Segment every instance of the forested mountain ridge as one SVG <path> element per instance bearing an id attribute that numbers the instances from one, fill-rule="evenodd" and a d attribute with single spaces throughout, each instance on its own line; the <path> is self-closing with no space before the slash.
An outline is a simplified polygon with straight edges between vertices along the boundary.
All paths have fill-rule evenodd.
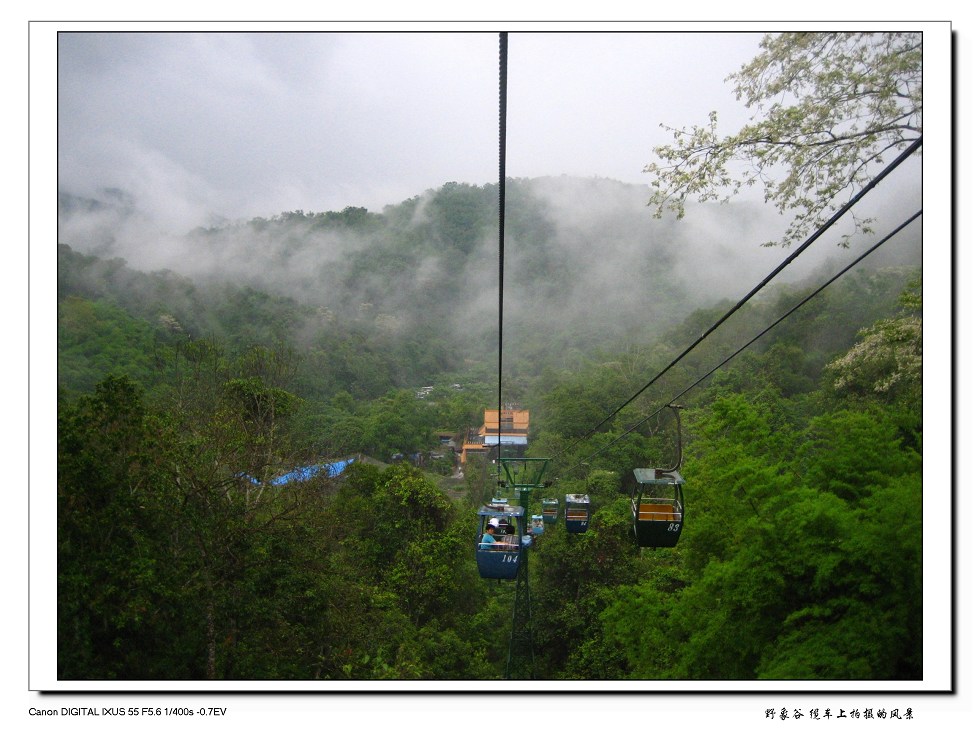
<path id="1" fill-rule="evenodd" d="M 482 357 L 494 343 L 497 271 L 497 186 L 450 183 L 375 214 L 353 206 L 341 212 L 286 212 L 271 218 L 200 228 L 179 237 L 164 236 L 140 225 L 138 216 L 127 209 L 111 209 L 119 214 L 93 218 L 89 213 L 96 205 L 65 207 L 61 225 L 60 239 L 77 251 L 105 258 L 122 258 L 133 269 L 174 271 L 200 285 L 217 282 L 249 287 L 322 309 L 321 314 L 347 322 L 373 320 L 377 328 L 411 334 L 439 330 L 469 353 L 480 347 Z M 508 321 L 518 334 L 532 321 L 538 330 L 581 317 L 580 341 L 613 328 L 619 335 L 648 322 L 635 314 L 647 307 L 658 314 L 657 325 L 687 306 L 673 301 L 681 291 L 669 281 L 674 251 L 683 251 L 666 237 L 673 226 L 650 219 L 643 204 L 643 189 L 603 180 L 539 179 L 513 182 L 508 186 Z M 609 296 L 613 291 L 632 291 L 629 306 Z"/>
<path id="2" fill-rule="evenodd" d="M 342 484 L 324 478 L 275 492 L 245 485 L 239 474 L 268 478 L 303 460 L 363 452 L 379 458 L 431 446 L 434 429 L 474 425 L 495 397 L 495 186 L 451 185 L 373 215 L 357 208 L 321 214 L 294 213 L 193 232 L 185 242 L 196 263 L 217 263 L 214 273 L 142 272 L 103 249 L 67 241 L 59 250 L 59 676 L 68 679 L 486 679 L 502 675 L 498 650 L 507 650 L 513 595 L 478 578 L 472 561 L 472 504 L 448 500 L 425 475 L 406 466 L 356 466 Z M 507 308 L 506 389 L 532 410 L 532 452 L 560 455 L 561 491 L 591 493 L 597 510 L 590 531 L 580 538 L 549 530 L 531 552 L 538 672 L 541 679 L 915 679 L 921 676 L 921 348 L 921 296 L 916 267 L 872 265 L 842 280 L 684 399 L 685 470 L 691 503 L 678 550 L 638 551 L 631 539 L 627 495 L 632 467 L 665 464 L 673 449 L 670 424 L 658 417 L 608 448 L 623 433 L 725 358 L 809 291 L 805 280 L 769 290 L 595 435 L 564 452 L 725 311 L 734 296 L 684 278 L 679 245 L 663 222 L 637 247 L 628 215 L 602 197 L 620 184 L 552 179 L 517 183 L 508 217 L 514 251 Z M 465 479 L 471 502 L 488 498 L 493 478 L 474 470 Z M 560 221 L 545 205 L 560 195 L 578 202 L 579 219 Z M 612 216 L 589 221 L 586 203 L 599 200 Z M 419 399 L 410 388 L 437 383 L 433 399 Z"/>
<path id="3" fill-rule="evenodd" d="M 420 372 L 440 373 L 473 361 L 495 362 L 497 291 L 497 186 L 451 183 L 375 213 L 352 206 L 340 212 L 286 212 L 272 218 L 220 224 L 174 237 L 145 224 L 133 202 L 120 192 L 110 192 L 101 203 L 62 195 L 59 237 L 76 254 L 108 260 L 98 265 L 79 256 L 59 264 L 59 297 L 106 295 L 150 323 L 161 320 L 195 339 L 211 334 L 240 346 L 277 340 L 323 351 L 335 347 L 327 334 L 357 332 L 363 349 L 384 351 L 408 342 L 416 344 L 406 365 L 411 373 L 385 369 L 385 382 L 407 387 L 427 380 Z M 568 363 L 569 356 L 658 338 L 694 310 L 740 295 L 782 255 L 754 246 L 768 235 L 768 223 L 753 206 L 695 206 L 683 223 L 652 220 L 645 205 L 645 189 L 608 180 L 561 177 L 510 181 L 507 188 L 507 252 L 505 282 L 505 348 L 519 373 L 526 358 L 538 368 Z M 914 244 L 894 245 L 897 263 L 916 264 Z M 363 396 L 377 394 L 377 386 L 355 386 L 349 374 L 344 389 Z"/>

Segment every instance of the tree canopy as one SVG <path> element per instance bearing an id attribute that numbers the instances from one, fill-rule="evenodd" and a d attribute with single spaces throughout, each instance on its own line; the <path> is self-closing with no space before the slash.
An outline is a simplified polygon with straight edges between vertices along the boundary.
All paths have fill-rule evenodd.
<path id="1" fill-rule="evenodd" d="M 661 125 L 673 134 L 673 142 L 653 148 L 657 159 L 644 170 L 655 174 L 650 202 L 658 218 L 669 210 L 682 217 L 689 197 L 701 202 L 727 200 L 746 187 L 761 185 L 766 201 L 775 204 L 780 213 L 792 212 L 794 216 L 779 243 L 785 246 L 808 235 L 827 213 L 874 176 L 886 153 L 900 151 L 922 136 L 922 38 L 920 33 L 851 33 L 795 32 L 766 36 L 761 44 L 761 53 L 730 76 L 736 97 L 755 113 L 749 123 L 731 135 L 722 134 L 717 112 L 711 111 L 707 125 L 677 128 Z M 867 230 L 871 220 L 853 215 L 854 231 Z"/>

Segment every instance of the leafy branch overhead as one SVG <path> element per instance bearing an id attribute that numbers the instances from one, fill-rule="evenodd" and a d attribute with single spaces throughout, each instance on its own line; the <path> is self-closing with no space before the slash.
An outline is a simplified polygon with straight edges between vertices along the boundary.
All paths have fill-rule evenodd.
<path id="1" fill-rule="evenodd" d="M 767 35 L 761 43 L 762 52 L 730 77 L 737 98 L 755 113 L 748 124 L 733 135 L 721 135 L 717 113 L 710 112 L 708 125 L 678 128 L 661 125 L 673 134 L 673 142 L 653 148 L 657 159 L 644 169 L 655 175 L 650 203 L 658 218 L 669 211 L 682 218 L 689 197 L 701 202 L 727 201 L 747 186 L 761 185 L 765 200 L 774 204 L 781 214 L 794 214 L 779 244 L 786 246 L 809 235 L 830 213 L 872 178 L 889 153 L 897 153 L 922 136 L 922 38 L 920 33 L 806 33 Z M 870 231 L 871 219 L 853 216 L 854 231 Z"/>

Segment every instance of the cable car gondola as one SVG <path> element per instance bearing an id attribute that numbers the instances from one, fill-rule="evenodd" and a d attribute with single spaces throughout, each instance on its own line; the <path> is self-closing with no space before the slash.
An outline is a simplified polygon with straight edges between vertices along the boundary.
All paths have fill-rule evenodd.
<path id="1" fill-rule="evenodd" d="M 642 547 L 675 547 L 682 531 L 684 514 L 683 479 L 677 471 L 653 468 L 635 468 L 634 473 L 637 485 L 632 501 L 634 529 L 638 545 Z"/>
<path id="2" fill-rule="evenodd" d="M 476 559 L 480 576 L 484 578 L 513 580 L 517 577 L 521 556 L 521 538 L 524 533 L 524 507 L 495 504 L 482 506 L 478 513 L 478 532 L 476 538 Z M 482 541 L 489 526 L 493 526 L 494 542 L 486 543 Z"/>
<path id="3" fill-rule="evenodd" d="M 565 511 L 565 517 L 566 531 L 570 533 L 583 533 L 587 531 L 591 513 L 590 500 L 588 494 L 566 494 L 565 499 L 566 506 Z"/>
<path id="4" fill-rule="evenodd" d="M 677 452 L 675 464 L 669 468 L 634 468 L 636 484 L 631 501 L 635 536 L 640 547 L 676 547 L 683 527 L 684 515 L 683 479 L 678 471 L 682 460 L 682 440 L 679 405 L 669 405 L 677 420 Z"/>
<path id="5" fill-rule="evenodd" d="M 543 522 L 546 524 L 553 524 L 557 522 L 559 502 L 558 499 L 552 498 L 542 499 L 542 512 Z"/>
<path id="6" fill-rule="evenodd" d="M 540 535 L 544 533 L 545 528 L 543 515 L 537 514 L 531 516 L 530 529 L 530 533 L 534 535 Z"/>

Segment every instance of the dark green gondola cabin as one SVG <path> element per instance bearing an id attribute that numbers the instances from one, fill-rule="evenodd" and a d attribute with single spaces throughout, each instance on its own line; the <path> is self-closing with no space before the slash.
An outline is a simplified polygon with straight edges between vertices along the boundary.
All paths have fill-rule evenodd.
<path id="1" fill-rule="evenodd" d="M 684 516 L 683 479 L 677 471 L 652 468 L 635 468 L 634 473 L 636 485 L 631 501 L 635 536 L 640 547 L 675 547 L 680 537 L 683 526 Z"/>

